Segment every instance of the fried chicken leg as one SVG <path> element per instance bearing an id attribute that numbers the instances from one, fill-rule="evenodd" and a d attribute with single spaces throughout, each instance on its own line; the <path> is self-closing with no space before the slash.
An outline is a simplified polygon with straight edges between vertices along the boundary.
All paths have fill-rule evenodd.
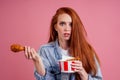
<path id="1" fill-rule="evenodd" d="M 10 47 L 11 51 L 16 52 L 24 51 L 25 49 L 25 47 L 19 44 L 12 44 Z"/>

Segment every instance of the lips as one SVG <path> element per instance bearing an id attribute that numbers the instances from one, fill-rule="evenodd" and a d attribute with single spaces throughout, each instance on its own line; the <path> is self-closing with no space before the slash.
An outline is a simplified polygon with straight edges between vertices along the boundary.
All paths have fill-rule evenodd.
<path id="1" fill-rule="evenodd" d="M 64 33 L 64 36 L 69 36 L 71 34 L 69 33 Z"/>

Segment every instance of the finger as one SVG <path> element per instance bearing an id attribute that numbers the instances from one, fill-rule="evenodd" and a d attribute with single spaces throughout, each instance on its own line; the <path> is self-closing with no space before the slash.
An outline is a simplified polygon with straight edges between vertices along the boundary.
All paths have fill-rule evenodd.
<path id="1" fill-rule="evenodd" d="M 82 64 L 82 62 L 80 61 L 74 61 L 75 64 Z"/>
<path id="2" fill-rule="evenodd" d="M 26 45 L 25 48 L 25 57 L 28 58 L 28 50 Z"/>
<path id="3" fill-rule="evenodd" d="M 73 70 L 76 72 L 81 73 L 82 71 L 83 70 L 75 69 Z"/>
<path id="4" fill-rule="evenodd" d="M 31 48 L 32 53 L 35 54 L 36 54 L 36 52 L 34 48 Z"/>
<path id="5" fill-rule="evenodd" d="M 75 72 L 81 73 L 83 70 L 83 68 L 81 67 L 71 67 L 73 68 Z"/>
<path id="6" fill-rule="evenodd" d="M 82 66 L 82 63 L 77 61 L 78 62 L 72 62 L 72 64 L 70 65 L 78 67 Z"/>
<path id="7" fill-rule="evenodd" d="M 83 67 L 81 62 L 77 62 L 75 63 L 76 62 L 72 63 L 71 67 L 76 71 L 82 70 L 82 66 Z"/>
<path id="8" fill-rule="evenodd" d="M 32 56 L 34 60 L 38 58 L 39 56 L 37 52 L 36 52 L 34 48 L 31 49 L 33 54 L 32 55 Z"/>
<path id="9" fill-rule="evenodd" d="M 78 70 L 82 69 L 82 66 L 76 65 L 78 66 L 73 65 L 75 66 L 72 65 L 71 67 L 76 69 L 80 69 Z"/>
<path id="10" fill-rule="evenodd" d="M 31 54 L 30 52 L 31 58 L 29 59 L 34 59 L 35 58 L 35 54 L 33 50 L 33 48 L 31 48 Z"/>
<path id="11" fill-rule="evenodd" d="M 32 55 L 30 54 L 32 54 L 31 49 L 32 48 L 28 47 L 28 59 L 32 59 Z"/>

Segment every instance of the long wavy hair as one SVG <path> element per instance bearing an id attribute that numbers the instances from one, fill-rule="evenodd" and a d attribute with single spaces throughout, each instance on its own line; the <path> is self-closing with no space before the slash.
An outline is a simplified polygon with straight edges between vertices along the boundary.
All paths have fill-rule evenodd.
<path id="1" fill-rule="evenodd" d="M 50 35 L 48 43 L 49 42 L 55 41 L 58 37 L 58 34 L 54 27 L 54 26 L 57 22 L 58 18 L 58 16 L 64 13 L 65 13 L 71 16 L 72 20 L 72 29 L 71 36 L 69 42 L 69 48 L 70 46 L 69 54 L 74 57 L 79 57 L 81 59 L 83 66 L 87 73 L 93 73 L 91 74 L 96 75 L 97 71 L 97 66 L 95 61 L 95 57 L 99 64 L 100 64 L 99 58 L 98 57 L 94 49 L 88 42 L 86 38 L 87 37 L 87 33 L 81 20 L 77 13 L 72 8 L 66 7 L 61 7 L 63 8 L 59 8 L 56 12 L 54 16 L 52 18 L 50 28 Z M 81 80 L 81 79 L 78 73 L 75 73 L 76 77 L 76 80 Z"/>

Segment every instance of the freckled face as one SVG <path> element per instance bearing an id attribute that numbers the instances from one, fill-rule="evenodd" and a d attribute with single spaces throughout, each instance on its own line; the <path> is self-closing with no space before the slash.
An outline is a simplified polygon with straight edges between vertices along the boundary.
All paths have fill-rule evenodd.
<path id="1" fill-rule="evenodd" d="M 65 13 L 60 15 L 59 14 L 57 24 L 55 26 L 55 30 L 56 30 L 58 34 L 58 38 L 61 40 L 62 40 L 66 41 L 70 39 L 71 34 L 72 20 L 71 16 Z"/>

